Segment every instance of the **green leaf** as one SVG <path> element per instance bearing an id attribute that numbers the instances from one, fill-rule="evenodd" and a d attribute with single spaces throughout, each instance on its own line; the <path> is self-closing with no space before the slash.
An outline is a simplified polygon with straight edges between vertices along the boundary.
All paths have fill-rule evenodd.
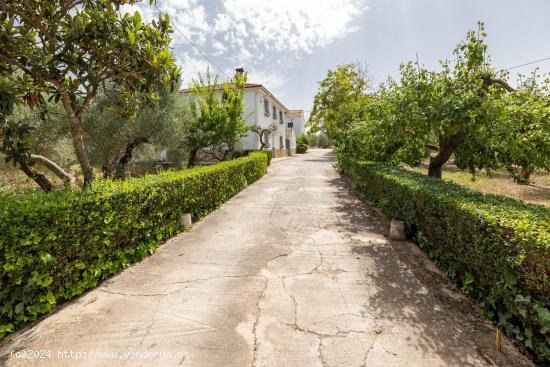
<path id="1" fill-rule="evenodd" d="M 12 332 L 14 329 L 14 325 L 11 323 L 7 323 L 9 324 L 1 324 L 0 327 L 0 335 L 10 332 Z"/>
<path id="2" fill-rule="evenodd" d="M 127 29 L 127 32 L 130 45 L 133 45 L 135 42 L 135 35 L 131 30 Z"/>
<path id="3" fill-rule="evenodd" d="M 49 292 L 48 293 L 45 298 L 51 305 L 52 303 L 52 305 L 56 303 L 56 299 L 54 295 L 52 294 L 54 293 Z"/>
<path id="4" fill-rule="evenodd" d="M 52 261 L 53 259 L 51 255 L 49 253 L 41 252 L 39 255 L 40 258 L 44 264 L 46 264 Z"/>
<path id="5" fill-rule="evenodd" d="M 141 26 L 141 21 L 142 21 L 140 12 L 139 11 L 135 11 L 133 15 L 134 26 L 138 28 Z"/>

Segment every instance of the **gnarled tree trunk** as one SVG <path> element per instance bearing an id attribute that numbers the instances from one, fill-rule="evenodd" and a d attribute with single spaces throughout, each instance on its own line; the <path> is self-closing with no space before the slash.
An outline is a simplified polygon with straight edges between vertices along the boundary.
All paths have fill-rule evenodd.
<path id="1" fill-rule="evenodd" d="M 124 154 L 117 163 L 115 170 L 115 177 L 121 179 L 125 178 L 125 169 L 127 165 L 131 160 L 133 155 L 133 151 L 141 144 L 149 143 L 149 138 L 139 137 L 130 142 L 127 146 Z"/>
<path id="2" fill-rule="evenodd" d="M 47 158 L 41 155 L 31 154 L 28 160 L 28 165 L 40 164 L 48 169 L 67 184 L 74 186 L 79 186 L 78 180 L 72 175 L 64 170 L 54 162 Z"/>
<path id="3" fill-rule="evenodd" d="M 263 150 L 267 144 L 267 142 L 264 142 L 264 138 L 266 138 L 264 131 L 263 133 L 262 131 L 259 135 L 260 144 L 261 144 L 260 150 Z"/>
<path id="4" fill-rule="evenodd" d="M 197 148 L 195 148 L 190 151 L 188 159 L 188 168 L 192 167 L 195 165 L 195 161 L 197 153 L 199 149 Z"/>
<path id="5" fill-rule="evenodd" d="M 44 174 L 34 171 L 30 168 L 28 164 L 24 163 L 21 163 L 19 167 L 26 175 L 34 180 L 40 187 L 44 192 L 48 192 L 52 191 L 53 187 L 52 183 L 49 180 Z"/>
<path id="6" fill-rule="evenodd" d="M 520 172 L 517 166 L 510 165 L 506 167 L 506 168 L 510 175 L 516 183 L 522 185 L 526 185 L 531 183 L 530 178 L 533 172 L 534 172 L 534 168 L 532 167 L 521 167 L 521 171 Z"/>
<path id="7" fill-rule="evenodd" d="M 530 183 L 530 178 L 534 171 L 534 168 L 532 167 L 522 167 L 520 174 L 525 183 Z"/>
<path id="8" fill-rule="evenodd" d="M 468 133 L 466 129 L 462 128 L 457 132 L 452 135 L 448 136 L 439 136 L 439 146 L 437 155 L 430 158 L 428 170 L 428 175 L 435 178 L 442 179 L 442 169 L 444 164 L 449 160 L 453 153 L 464 140 Z"/>

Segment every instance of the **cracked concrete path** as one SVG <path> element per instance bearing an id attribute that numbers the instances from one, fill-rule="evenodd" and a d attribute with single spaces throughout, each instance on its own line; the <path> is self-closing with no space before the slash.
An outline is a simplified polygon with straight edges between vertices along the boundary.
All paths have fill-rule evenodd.
<path id="1" fill-rule="evenodd" d="M 28 365 L 59 366 L 299 366 L 529 366 L 529 362 L 505 339 L 503 353 L 494 351 L 494 329 L 478 315 L 475 305 L 455 292 L 439 271 L 415 246 L 408 242 L 390 242 L 385 235 L 387 222 L 375 209 L 355 197 L 333 168 L 334 155 L 328 150 L 313 150 L 304 155 L 274 163 L 266 176 L 243 191 L 187 232 L 174 237 L 149 258 L 131 267 L 37 323 L 9 337 L 0 348 L 0 364 L 9 366 Z M 49 351 L 50 356 L 40 352 L 32 359 L 30 351 Z"/>

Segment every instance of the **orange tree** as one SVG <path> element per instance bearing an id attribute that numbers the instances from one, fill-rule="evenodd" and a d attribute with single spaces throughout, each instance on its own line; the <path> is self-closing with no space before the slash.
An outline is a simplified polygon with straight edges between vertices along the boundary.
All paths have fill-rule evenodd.
<path id="1" fill-rule="evenodd" d="M 546 78 L 540 82 L 542 76 L 535 72 L 528 78 L 521 77 L 516 89 L 500 102 L 493 120 L 468 139 L 455 153 L 456 162 L 459 167 L 469 169 L 473 172 L 477 169 L 483 169 L 506 168 L 514 180 L 521 184 L 528 184 L 532 173 L 536 169 L 550 170 L 550 80 Z"/>

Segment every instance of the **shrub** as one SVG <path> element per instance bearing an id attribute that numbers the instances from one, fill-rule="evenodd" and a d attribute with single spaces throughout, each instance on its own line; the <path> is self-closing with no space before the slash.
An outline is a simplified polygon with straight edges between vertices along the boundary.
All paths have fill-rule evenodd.
<path id="1" fill-rule="evenodd" d="M 296 153 L 301 154 L 302 154 L 306 153 L 309 147 L 306 145 L 299 144 L 296 148 Z"/>
<path id="2" fill-rule="evenodd" d="M 75 297 L 125 267 L 153 253 L 162 242 L 182 229 L 181 220 L 182 213 L 191 213 L 195 219 L 205 216 L 241 190 L 245 182 L 252 183 L 265 174 L 268 154 L 254 153 L 247 157 L 210 166 L 146 176 L 122 181 L 95 181 L 90 190 L 26 194 L 8 193 L 0 195 L 0 337 L 29 321 L 53 310 L 57 303 Z"/>
<path id="3" fill-rule="evenodd" d="M 297 146 L 296 147 L 296 152 L 300 154 L 306 153 L 308 148 L 309 148 L 308 141 L 308 139 L 306 135 L 301 135 L 297 137 L 296 142 Z"/>
<path id="4" fill-rule="evenodd" d="M 347 161 L 342 163 L 345 174 L 355 181 L 361 192 L 383 210 L 389 217 L 403 219 L 409 233 L 416 241 L 446 272 L 464 293 L 469 293 L 477 299 L 487 317 L 494 321 L 510 336 L 520 341 L 542 361 L 550 362 L 550 209 L 541 206 L 525 204 L 509 198 L 477 192 L 464 187 L 400 169 L 372 163 Z"/>
<path id="5" fill-rule="evenodd" d="M 300 144 L 309 145 L 309 140 L 307 135 L 303 134 L 299 136 L 296 139 L 297 144 Z"/>

